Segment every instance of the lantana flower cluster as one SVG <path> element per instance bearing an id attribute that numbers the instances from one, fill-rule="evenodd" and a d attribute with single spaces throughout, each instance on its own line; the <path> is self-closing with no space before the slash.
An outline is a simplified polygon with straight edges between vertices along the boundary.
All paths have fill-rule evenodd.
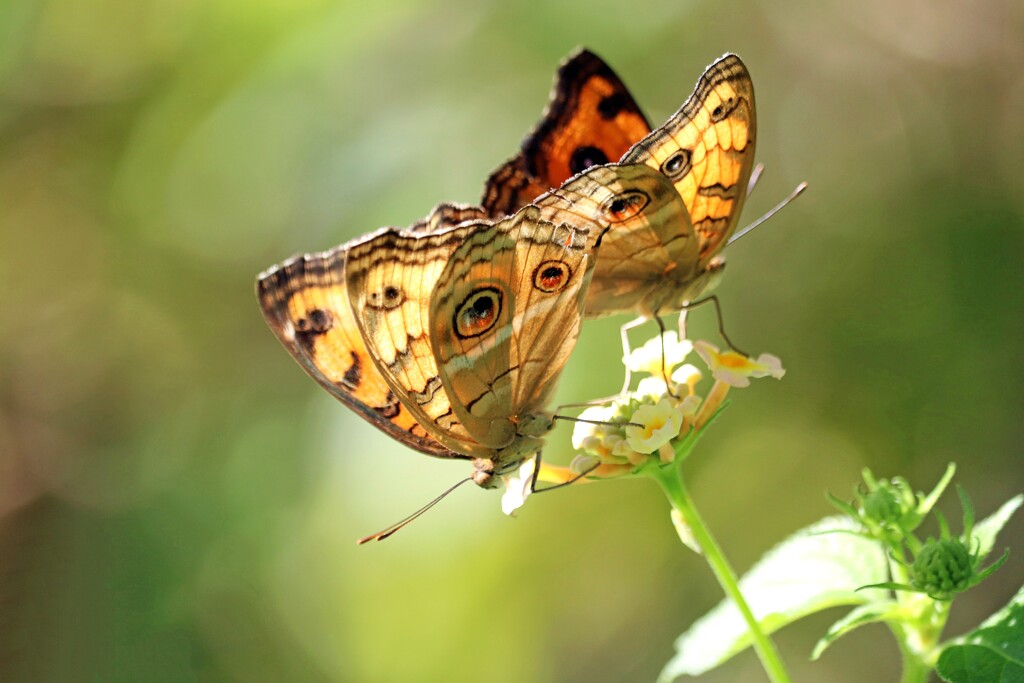
<path id="1" fill-rule="evenodd" d="M 580 414 L 573 433 L 573 446 L 581 453 L 572 466 L 573 471 L 582 472 L 595 467 L 591 476 L 604 477 L 627 473 L 655 459 L 666 465 L 676 459 L 675 443 L 702 428 L 721 406 L 730 387 L 749 386 L 751 377 L 783 377 L 784 371 L 778 358 L 765 354 L 753 360 L 734 351 L 721 351 L 709 342 L 681 340 L 673 330 L 648 341 L 622 359 L 629 371 L 651 375 L 640 380 L 635 391 L 627 393 L 607 406 L 592 406 Z M 702 371 L 686 361 L 693 351 L 703 360 L 716 382 L 706 396 L 698 395 L 697 388 L 703 376 Z"/>
<path id="2" fill-rule="evenodd" d="M 630 474 L 655 461 L 662 465 L 674 462 L 682 454 L 719 410 L 730 388 L 749 386 L 751 378 L 771 376 L 779 379 L 786 373 L 778 358 L 767 353 L 752 359 L 733 350 L 722 351 L 706 341 L 691 342 L 680 338 L 676 332 L 669 331 L 651 339 L 625 356 L 623 362 L 628 372 L 645 374 L 634 391 L 628 391 L 606 404 L 588 407 L 578 415 L 571 441 L 578 454 L 568 469 L 542 464 L 539 480 L 561 483 L 582 475 L 587 479 L 605 479 Z M 502 509 L 509 515 L 522 505 L 529 492 L 524 471 L 507 478 L 507 491 Z M 695 351 L 715 380 L 711 388 L 703 397 L 697 390 L 705 373 L 687 360 Z M 534 464 L 524 465 L 532 478 Z"/>

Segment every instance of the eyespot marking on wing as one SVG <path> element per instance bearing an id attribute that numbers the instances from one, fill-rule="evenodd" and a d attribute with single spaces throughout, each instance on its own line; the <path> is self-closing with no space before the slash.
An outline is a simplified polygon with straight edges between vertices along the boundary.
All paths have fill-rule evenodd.
<path id="1" fill-rule="evenodd" d="M 677 151 L 666 159 L 661 166 L 661 172 L 672 180 L 676 180 L 686 175 L 690 170 L 692 166 L 692 153 L 690 149 L 682 148 Z"/>
<path id="2" fill-rule="evenodd" d="M 603 213 L 607 216 L 610 222 L 615 223 L 625 221 L 639 214 L 650 203 L 650 197 L 644 192 L 640 190 L 631 190 L 619 194 L 609 199 L 602 209 Z"/>
<path id="3" fill-rule="evenodd" d="M 546 293 L 554 293 L 564 289 L 572 277 L 572 269 L 568 264 L 557 260 L 549 260 L 542 263 L 534 270 L 533 279 L 535 288 Z"/>
<path id="4" fill-rule="evenodd" d="M 580 173 L 594 166 L 601 165 L 609 163 L 609 160 L 603 151 L 593 146 L 586 145 L 577 148 L 571 156 L 569 166 L 571 171 L 575 174 Z"/>
<path id="5" fill-rule="evenodd" d="M 502 294 L 500 290 L 494 287 L 483 287 L 475 290 L 468 295 L 458 307 L 454 316 L 453 328 L 460 339 L 465 339 L 475 337 L 485 333 L 495 325 L 499 318 L 502 305 Z"/>
<path id="6" fill-rule="evenodd" d="M 388 310 L 396 308 L 402 304 L 406 299 L 405 294 L 402 289 L 393 284 L 390 284 L 376 291 L 370 292 L 367 297 L 367 306 L 374 309 L 381 310 Z"/>

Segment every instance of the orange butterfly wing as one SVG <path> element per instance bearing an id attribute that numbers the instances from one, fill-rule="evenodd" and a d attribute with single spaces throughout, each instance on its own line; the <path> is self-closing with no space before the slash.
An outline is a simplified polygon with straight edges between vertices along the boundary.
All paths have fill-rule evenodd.
<path id="1" fill-rule="evenodd" d="M 610 67 L 592 52 L 582 49 L 569 56 L 559 69 L 549 103 L 540 122 L 524 140 L 519 153 L 490 175 L 486 183 L 481 205 L 493 218 L 511 214 L 541 194 L 559 186 L 566 180 L 590 167 L 618 160 L 631 146 L 650 132 L 650 125 L 626 87 Z"/>
<path id="2" fill-rule="evenodd" d="M 466 457 L 446 448 L 428 434 L 396 397 L 378 371 L 369 354 L 353 315 L 346 284 L 345 263 L 348 245 L 343 245 L 327 252 L 297 256 L 271 268 L 257 277 L 257 294 L 265 319 L 278 339 L 309 375 L 345 405 L 390 436 L 425 454 L 448 458 Z"/>
<path id="3" fill-rule="evenodd" d="M 738 56 L 728 53 L 706 69 L 687 101 L 665 124 L 637 143 L 622 159 L 622 163 L 645 163 L 659 170 L 671 180 L 682 198 L 701 243 L 700 262 L 704 266 L 723 248 L 734 231 L 746 196 L 755 153 L 756 121 L 753 84 L 749 72 Z"/>

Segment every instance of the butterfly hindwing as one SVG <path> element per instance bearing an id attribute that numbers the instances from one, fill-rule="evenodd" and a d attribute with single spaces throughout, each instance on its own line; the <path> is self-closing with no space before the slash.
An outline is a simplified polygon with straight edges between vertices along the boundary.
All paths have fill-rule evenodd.
<path id="1" fill-rule="evenodd" d="M 312 378 L 355 412 L 390 436 L 426 454 L 441 457 L 463 457 L 446 448 L 433 438 L 403 406 L 376 369 L 353 316 L 345 283 L 345 249 L 344 245 L 328 252 L 297 256 L 261 274 L 257 281 L 257 293 L 266 321 L 279 340 Z"/>
<path id="2" fill-rule="evenodd" d="M 425 218 L 418 221 L 408 228 L 408 232 L 415 233 L 429 233 L 438 232 L 466 222 L 487 220 L 491 216 L 481 207 L 457 203 L 442 203 L 435 206 Z"/>

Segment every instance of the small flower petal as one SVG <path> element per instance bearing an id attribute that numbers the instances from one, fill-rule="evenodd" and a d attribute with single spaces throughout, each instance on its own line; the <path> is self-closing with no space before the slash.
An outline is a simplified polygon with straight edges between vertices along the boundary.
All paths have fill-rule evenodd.
<path id="1" fill-rule="evenodd" d="M 694 347 L 688 340 L 680 340 L 676 331 L 668 331 L 663 335 L 654 337 L 638 348 L 632 350 L 628 356 L 623 359 L 624 364 L 633 372 L 645 372 L 656 377 L 663 377 L 663 369 L 671 375 L 672 368 L 681 363 Z"/>
<path id="2" fill-rule="evenodd" d="M 583 422 L 579 421 L 574 424 L 572 439 L 572 444 L 575 449 L 586 449 L 583 445 L 584 441 L 590 437 L 596 437 L 600 438 L 600 431 L 603 425 L 596 425 L 589 422 Z M 590 406 L 584 410 L 579 414 L 578 419 L 583 420 L 589 420 L 603 422 L 609 421 L 614 415 L 615 410 L 613 406 Z"/>
<path id="3" fill-rule="evenodd" d="M 781 379 L 785 374 L 785 370 L 782 366 L 780 358 L 771 354 L 763 353 L 756 359 L 755 363 L 761 366 L 762 369 L 756 372 L 764 374 L 753 374 L 752 376 L 756 377 L 771 376 L 777 379 Z"/>
<path id="4" fill-rule="evenodd" d="M 780 378 L 786 373 L 782 367 L 780 359 L 770 354 L 762 354 L 755 360 L 731 350 L 723 352 L 713 345 L 704 341 L 697 341 L 694 346 L 698 354 L 705 360 L 715 379 L 736 387 L 745 387 L 750 385 L 750 378 L 770 376 Z"/>
<path id="5" fill-rule="evenodd" d="M 536 465 L 536 457 L 525 459 L 516 474 L 504 475 L 502 478 L 506 486 L 506 490 L 502 497 L 502 510 L 505 515 L 514 516 L 518 509 L 524 505 L 526 499 L 531 493 L 533 476 Z"/>
<path id="6" fill-rule="evenodd" d="M 702 374 L 698 368 L 688 363 L 681 366 L 672 373 L 671 379 L 675 384 L 680 385 L 686 384 L 692 392 L 695 386 L 702 378 Z"/>
<path id="7" fill-rule="evenodd" d="M 633 415 L 631 422 L 636 423 L 643 426 L 627 426 L 625 430 L 628 446 L 638 453 L 650 454 L 679 434 L 683 420 L 683 413 L 667 399 L 663 399 L 655 405 L 641 405 Z"/>
<path id="8" fill-rule="evenodd" d="M 598 458 L 584 455 L 576 455 L 570 463 L 569 468 L 573 473 L 578 475 L 593 470 L 599 462 Z"/>
<path id="9" fill-rule="evenodd" d="M 702 398 L 695 395 L 689 395 L 677 403 L 677 408 L 683 416 L 685 418 L 695 416 L 702 402 Z"/>
<path id="10" fill-rule="evenodd" d="M 641 401 L 648 400 L 653 403 L 658 401 L 667 394 L 668 388 L 666 384 L 662 379 L 653 376 L 643 378 L 638 384 L 636 389 L 632 394 L 633 397 Z"/>

